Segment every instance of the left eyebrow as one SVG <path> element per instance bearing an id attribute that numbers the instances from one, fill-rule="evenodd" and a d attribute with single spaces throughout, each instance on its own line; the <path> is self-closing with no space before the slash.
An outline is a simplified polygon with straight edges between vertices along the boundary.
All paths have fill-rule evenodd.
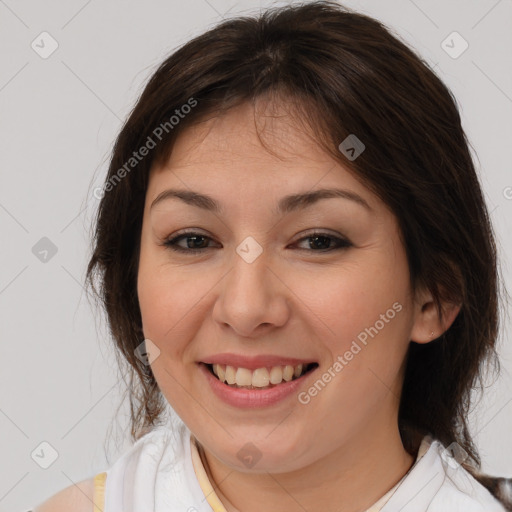
<path id="1" fill-rule="evenodd" d="M 342 189 L 320 189 L 314 191 L 286 196 L 281 199 L 278 204 L 278 213 L 285 214 L 300 209 L 304 209 L 322 199 L 335 198 L 340 198 L 350 200 L 358 204 L 371 212 L 372 209 L 365 199 L 350 190 Z"/>
<path id="2" fill-rule="evenodd" d="M 287 214 L 300 209 L 304 209 L 308 207 L 322 199 L 335 198 L 340 198 L 350 200 L 355 202 L 369 211 L 373 211 L 367 201 L 357 194 L 349 190 L 341 189 L 320 189 L 313 191 L 289 195 L 284 197 L 279 200 L 277 213 L 282 215 Z M 221 212 L 221 206 L 219 202 L 210 196 L 193 191 L 177 189 L 167 189 L 159 194 L 153 201 L 150 208 L 152 209 L 155 205 L 165 200 L 172 199 L 178 199 L 192 206 L 198 207 L 202 209 L 219 213 Z"/>

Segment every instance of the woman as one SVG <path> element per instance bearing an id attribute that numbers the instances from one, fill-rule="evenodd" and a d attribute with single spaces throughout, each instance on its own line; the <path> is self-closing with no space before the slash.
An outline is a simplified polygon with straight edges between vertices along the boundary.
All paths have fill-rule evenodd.
<path id="1" fill-rule="evenodd" d="M 330 2 L 314 2 L 268 11 L 258 18 L 229 19 L 178 49 L 154 73 L 116 141 L 98 213 L 94 251 L 88 267 L 90 284 L 97 283 L 117 346 L 132 371 L 132 437 L 136 443 L 111 468 L 82 483 L 82 489 L 66 489 L 37 508 L 37 512 L 61 510 L 144 511 L 381 511 L 506 511 L 503 481 L 478 474 L 479 457 L 466 424 L 471 390 L 495 355 L 498 319 L 498 285 L 493 232 L 455 103 L 448 89 L 420 58 L 375 20 Z M 162 420 L 167 404 L 180 416 L 179 426 Z"/>

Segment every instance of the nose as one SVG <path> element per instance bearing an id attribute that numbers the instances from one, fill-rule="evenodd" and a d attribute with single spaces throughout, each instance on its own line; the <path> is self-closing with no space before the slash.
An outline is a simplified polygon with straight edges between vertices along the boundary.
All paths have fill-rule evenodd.
<path id="1" fill-rule="evenodd" d="M 259 337 L 267 331 L 285 325 L 289 318 L 290 290 L 286 285 L 284 276 L 279 275 L 279 270 L 276 265 L 272 265 L 271 259 L 263 252 L 252 261 L 241 252 L 234 255 L 231 269 L 220 282 L 218 295 L 213 310 L 213 319 L 224 329 L 231 328 L 238 336 L 250 338 Z"/>

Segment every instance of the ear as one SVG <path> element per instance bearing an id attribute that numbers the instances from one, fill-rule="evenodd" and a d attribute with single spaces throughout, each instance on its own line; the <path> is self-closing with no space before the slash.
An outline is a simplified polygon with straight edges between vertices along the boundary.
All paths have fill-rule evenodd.
<path id="1" fill-rule="evenodd" d="M 410 337 L 411 341 L 422 344 L 430 342 L 439 337 L 447 331 L 457 316 L 461 308 L 461 305 L 448 302 L 441 303 L 442 311 L 442 318 L 440 318 L 440 313 L 435 304 L 430 290 L 422 289 L 415 294 L 414 309 L 414 319 Z"/>

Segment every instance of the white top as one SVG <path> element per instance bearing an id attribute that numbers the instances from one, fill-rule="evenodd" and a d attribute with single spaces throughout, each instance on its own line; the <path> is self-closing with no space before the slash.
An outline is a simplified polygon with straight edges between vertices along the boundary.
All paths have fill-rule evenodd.
<path id="1" fill-rule="evenodd" d="M 198 467 L 199 458 L 194 439 L 186 425 L 181 423 L 176 430 L 161 426 L 143 436 L 108 469 L 106 478 L 104 512 L 217 512 L 223 510 L 222 506 L 210 506 L 201 487 L 206 488 L 204 480 L 206 474 L 202 465 Z M 423 441 L 415 464 L 407 475 L 392 489 L 366 512 L 506 512 L 505 508 L 471 475 L 457 463 L 443 454 L 444 447 L 437 441 L 427 436 Z M 212 503 L 218 502 L 218 497 L 209 495 L 208 499 Z"/>

